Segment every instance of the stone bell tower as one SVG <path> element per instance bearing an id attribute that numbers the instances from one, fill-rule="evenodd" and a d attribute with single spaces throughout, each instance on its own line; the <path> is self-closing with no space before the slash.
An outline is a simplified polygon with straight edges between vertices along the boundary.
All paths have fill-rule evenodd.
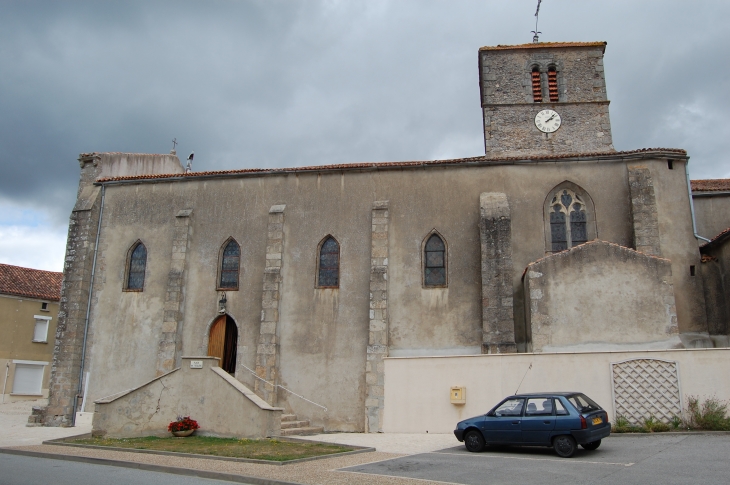
<path id="1" fill-rule="evenodd" d="M 606 42 L 587 42 L 583 43 L 538 43 L 510 46 L 483 47 L 479 49 L 479 70 L 481 101 L 483 112 L 485 149 L 487 157 L 523 157 L 616 151 L 613 146 L 604 74 L 603 58 Z"/>

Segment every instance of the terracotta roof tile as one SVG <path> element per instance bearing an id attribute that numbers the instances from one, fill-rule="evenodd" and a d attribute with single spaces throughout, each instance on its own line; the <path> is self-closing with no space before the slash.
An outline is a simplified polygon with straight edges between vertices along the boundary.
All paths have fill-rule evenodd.
<path id="1" fill-rule="evenodd" d="M 704 179 L 700 180 L 692 180 L 691 185 L 692 191 L 703 192 L 726 191 L 730 191 L 730 179 Z"/>
<path id="2" fill-rule="evenodd" d="M 576 47 L 605 47 L 608 43 L 604 41 L 600 41 L 598 42 L 547 42 L 531 43 L 516 45 L 508 45 L 486 46 L 480 48 L 479 51 L 513 50 L 518 49 L 528 49 L 551 48 Z"/>
<path id="3" fill-rule="evenodd" d="M 483 156 L 455 159 L 420 161 L 384 162 L 348 163 L 340 164 L 267 169 L 263 168 L 257 168 L 217 171 L 208 171 L 172 174 L 164 174 L 144 175 L 98 179 L 97 182 L 127 181 L 152 179 L 183 178 L 194 178 L 202 176 L 232 175 L 243 174 L 274 174 L 312 172 L 336 170 L 355 170 L 393 168 L 421 168 L 429 166 L 450 166 L 467 165 L 475 163 L 494 164 L 508 163 L 519 161 L 550 161 L 589 158 L 587 157 L 618 158 L 636 155 L 655 154 L 659 158 L 669 153 L 673 155 L 686 156 L 686 151 L 682 149 L 660 148 L 646 148 L 629 151 L 575 153 L 525 157 L 500 157 L 490 158 Z"/>
<path id="4" fill-rule="evenodd" d="M 730 237 L 730 227 L 721 232 L 710 240 L 710 241 L 700 246 L 700 250 L 702 251 L 711 249 L 712 247 L 720 245 L 724 241 Z"/>
<path id="5" fill-rule="evenodd" d="M 44 300 L 59 301 L 60 297 L 63 274 L 59 272 L 45 271 L 3 264 L 0 264 L 0 294 L 35 298 Z"/>

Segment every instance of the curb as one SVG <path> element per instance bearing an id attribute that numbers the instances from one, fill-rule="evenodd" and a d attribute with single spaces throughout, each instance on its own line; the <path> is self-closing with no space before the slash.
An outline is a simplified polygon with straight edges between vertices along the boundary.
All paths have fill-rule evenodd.
<path id="1" fill-rule="evenodd" d="M 237 475 L 211 471 L 182 468 L 160 465 L 132 462 L 110 459 L 63 455 L 51 453 L 11 449 L 4 448 L 0 448 L 0 453 L 41 458 L 54 459 L 64 461 L 80 462 L 98 465 L 112 466 L 158 472 L 209 479 L 222 480 L 238 483 L 258 485 L 303 485 L 296 482 L 288 482 L 251 476 Z"/>
<path id="2" fill-rule="evenodd" d="M 64 441 L 70 438 L 62 438 L 57 440 L 49 440 L 42 443 L 44 445 L 64 446 L 71 447 L 124 452 L 171 456 L 183 458 L 192 458 L 212 460 L 282 466 L 316 460 L 362 453 L 369 452 L 375 452 L 376 448 L 367 448 L 334 443 L 318 442 L 306 440 L 290 440 L 293 441 L 311 443 L 316 443 L 341 446 L 351 448 L 358 448 L 352 451 L 316 456 L 284 461 L 279 461 L 252 459 L 188 453 L 141 449 L 91 445 L 70 443 Z M 72 438 L 86 437 L 89 435 L 80 435 Z"/>

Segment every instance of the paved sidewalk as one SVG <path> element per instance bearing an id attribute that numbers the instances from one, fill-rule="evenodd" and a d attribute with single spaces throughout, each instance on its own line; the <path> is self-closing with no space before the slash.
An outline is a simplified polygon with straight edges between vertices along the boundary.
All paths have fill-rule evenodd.
<path id="1" fill-rule="evenodd" d="M 46 440 L 62 438 L 91 432 L 90 413 L 78 419 L 78 426 L 71 428 L 27 427 L 26 425 L 33 406 L 41 406 L 46 404 L 46 399 L 33 401 L 20 401 L 12 403 L 5 402 L 0 405 L 0 447 L 39 445 Z"/>
<path id="2" fill-rule="evenodd" d="M 302 437 L 309 440 L 376 448 L 377 451 L 345 456 L 338 456 L 283 466 L 172 456 L 50 445 L 41 445 L 43 441 L 91 432 L 90 413 L 80 418 L 78 427 L 69 428 L 26 427 L 27 418 L 33 405 L 44 405 L 43 401 L 0 404 L 0 447 L 52 457 L 136 468 L 155 469 L 172 473 L 192 474 L 196 470 L 206 473 L 221 474 L 220 478 L 231 477 L 255 477 L 250 483 L 294 483 L 310 485 L 370 484 L 379 485 L 426 485 L 439 483 L 400 477 L 376 476 L 339 470 L 344 468 L 391 459 L 406 455 L 438 450 L 459 444 L 452 434 L 386 434 L 342 433 L 324 434 Z"/>
<path id="3" fill-rule="evenodd" d="M 446 434 L 410 434 L 388 433 L 333 433 L 308 436 L 297 436 L 296 438 L 365 447 L 375 448 L 378 452 L 402 454 L 406 455 L 430 452 L 456 446 L 460 444 L 452 433 Z"/>

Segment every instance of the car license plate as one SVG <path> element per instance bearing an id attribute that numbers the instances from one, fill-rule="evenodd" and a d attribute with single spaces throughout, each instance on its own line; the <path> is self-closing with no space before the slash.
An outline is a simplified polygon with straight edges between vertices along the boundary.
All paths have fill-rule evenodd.
<path id="1" fill-rule="evenodd" d="M 594 425 L 598 425 L 602 423 L 602 418 L 600 417 L 594 417 L 592 421 L 593 426 Z"/>

